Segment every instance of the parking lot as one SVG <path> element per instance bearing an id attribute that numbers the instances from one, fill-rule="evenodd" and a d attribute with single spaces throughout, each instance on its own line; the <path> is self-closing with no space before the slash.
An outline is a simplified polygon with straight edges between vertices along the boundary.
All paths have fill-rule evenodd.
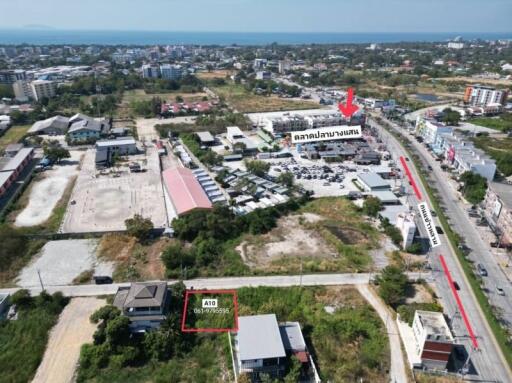
<path id="1" fill-rule="evenodd" d="M 86 152 L 81 170 L 77 180 L 60 230 L 65 233 L 78 232 L 95 232 L 125 230 L 125 220 L 138 214 L 151 219 L 155 227 L 163 227 L 166 223 L 166 213 L 160 173 L 159 157 L 156 148 L 149 147 L 146 154 L 134 155 L 127 157 L 128 161 L 122 162 L 114 168 L 99 172 L 95 166 L 95 151 L 91 149 Z M 130 172 L 128 165 L 135 162 L 139 163 L 143 171 L 134 173 Z"/>

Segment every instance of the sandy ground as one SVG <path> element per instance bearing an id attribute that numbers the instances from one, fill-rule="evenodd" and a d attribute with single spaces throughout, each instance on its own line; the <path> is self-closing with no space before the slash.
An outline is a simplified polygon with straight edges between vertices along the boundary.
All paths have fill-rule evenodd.
<path id="1" fill-rule="evenodd" d="M 117 176 L 110 174 L 103 175 L 95 170 L 95 153 L 93 149 L 86 152 L 82 168 L 75 185 L 71 198 L 76 204 L 68 205 L 61 229 L 64 233 L 83 232 L 95 232 L 125 230 L 125 220 L 138 214 L 151 219 L 155 227 L 163 227 L 167 220 L 160 174 L 160 167 L 158 154 L 155 147 L 147 147 L 147 154 L 128 156 L 129 162 L 139 162 L 146 171 L 139 173 L 130 173 L 127 165 L 120 167 Z"/>
<path id="2" fill-rule="evenodd" d="M 113 263 L 107 262 L 98 262 L 96 256 L 96 252 L 98 241 L 90 239 L 82 240 L 69 240 L 51 241 L 45 244 L 41 251 L 39 256 L 23 269 L 17 279 L 17 285 L 25 288 L 39 286 L 40 284 L 37 272 L 39 269 L 44 285 L 60 285 L 71 284 L 73 280 L 84 271 L 95 270 L 95 275 L 112 275 L 113 269 Z"/>
<path id="3" fill-rule="evenodd" d="M 58 323 L 51 331 L 48 345 L 44 355 L 32 383 L 67 383 L 72 382 L 79 357 L 81 346 L 85 343 L 91 342 L 93 334 L 97 326 L 89 321 L 89 315 L 107 303 L 103 300 L 95 298 L 73 298 L 61 314 Z"/>
<path id="4" fill-rule="evenodd" d="M 45 171 L 43 179 L 36 182 L 30 190 L 29 202 L 25 209 L 17 216 L 14 225 L 20 227 L 33 226 L 42 224 L 50 217 L 53 210 L 62 196 L 71 179 L 78 174 L 78 165 L 83 152 L 77 151 L 71 151 L 71 159 L 63 160 L 60 165 L 55 165 L 53 169 Z"/>
<path id="5" fill-rule="evenodd" d="M 179 123 L 194 123 L 196 116 L 185 116 L 183 117 L 169 118 L 165 119 L 153 118 L 145 119 L 147 118 L 140 118 L 136 119 L 137 132 L 139 137 L 140 141 L 150 141 L 155 140 L 159 138 L 158 134 L 154 127 L 154 126 L 158 124 Z"/>
<path id="6" fill-rule="evenodd" d="M 280 219 L 277 227 L 263 237 L 262 243 L 252 244 L 243 241 L 237 248 L 245 262 L 251 266 L 264 266 L 278 258 L 288 256 L 330 257 L 334 257 L 337 255 L 336 251 L 326 244 L 325 240 L 314 231 L 304 228 L 300 223 L 301 215 L 306 222 L 316 222 L 322 218 L 314 214 L 308 213 L 308 214 L 288 216 Z"/>

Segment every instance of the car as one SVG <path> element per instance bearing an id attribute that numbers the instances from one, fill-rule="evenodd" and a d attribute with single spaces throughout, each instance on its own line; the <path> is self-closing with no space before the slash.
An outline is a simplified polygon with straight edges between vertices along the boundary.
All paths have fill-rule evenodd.
<path id="1" fill-rule="evenodd" d="M 503 288 L 502 288 L 498 286 L 496 286 L 496 291 L 498 295 L 505 296 L 505 292 L 504 292 Z"/>
<path id="2" fill-rule="evenodd" d="M 113 283 L 113 279 L 109 276 L 94 276 L 93 279 L 97 285 L 106 284 L 111 284 Z"/>
<path id="3" fill-rule="evenodd" d="M 459 284 L 455 281 L 453 281 L 453 286 L 455 289 L 455 290 L 459 291 L 460 289 L 460 288 Z"/>
<path id="4" fill-rule="evenodd" d="M 438 216 L 437 215 L 437 213 L 433 210 L 431 210 L 431 215 L 434 217 Z"/>
<path id="5" fill-rule="evenodd" d="M 332 185 L 328 182 L 325 182 L 324 181 L 323 186 L 329 186 Z"/>
<path id="6" fill-rule="evenodd" d="M 428 167 L 427 167 L 429 171 L 432 171 L 433 170 L 432 166 L 428 165 Z"/>
<path id="7" fill-rule="evenodd" d="M 444 234 L 444 233 L 441 227 L 440 226 L 436 226 L 436 232 L 439 234 Z"/>
<path id="8" fill-rule="evenodd" d="M 480 263 L 478 263 L 477 266 L 478 274 L 479 272 L 480 276 L 488 276 L 488 273 L 485 267 Z"/>

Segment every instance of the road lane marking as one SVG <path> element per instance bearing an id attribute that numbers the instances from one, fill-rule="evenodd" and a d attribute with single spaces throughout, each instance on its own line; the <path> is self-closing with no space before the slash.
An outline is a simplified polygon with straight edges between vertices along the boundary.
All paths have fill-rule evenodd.
<path id="1" fill-rule="evenodd" d="M 455 288 L 453 280 L 443 255 L 440 255 L 440 260 L 449 284 L 451 288 L 453 294 L 466 327 L 470 336 L 472 342 L 475 349 L 478 349 L 478 343 L 475 335 L 464 308 L 462 302 L 456 289 Z"/>
<path id="2" fill-rule="evenodd" d="M 410 183 L 412 186 L 415 193 L 417 197 L 420 202 L 422 200 L 422 196 L 420 191 L 412 175 L 404 157 L 402 156 L 401 155 L 400 159 Z"/>

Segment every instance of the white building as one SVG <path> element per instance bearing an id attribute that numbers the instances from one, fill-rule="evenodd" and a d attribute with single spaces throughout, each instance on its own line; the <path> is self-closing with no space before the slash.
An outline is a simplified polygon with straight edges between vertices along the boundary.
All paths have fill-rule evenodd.
<path id="1" fill-rule="evenodd" d="M 469 171 L 480 175 L 489 181 L 493 180 L 497 169 L 496 162 L 488 156 L 485 152 L 480 149 L 476 148 L 472 142 L 465 141 L 462 137 L 453 134 L 442 134 L 438 136 L 434 147 L 434 151 L 443 155 L 445 163 L 449 165 L 460 174 Z"/>
<path id="2" fill-rule="evenodd" d="M 425 143 L 429 144 L 433 144 L 436 142 L 437 138 L 440 134 L 447 133 L 453 133 L 453 128 L 444 125 L 440 123 L 422 118 L 419 115 L 416 122 L 416 134 L 422 137 Z"/>
<path id="3" fill-rule="evenodd" d="M 256 79 L 261 80 L 270 80 L 272 76 L 272 73 L 268 71 L 258 71 L 256 74 Z"/>
<path id="4" fill-rule="evenodd" d="M 256 70 L 260 69 L 264 69 L 267 65 L 268 60 L 266 59 L 258 59 L 258 58 L 254 60 L 253 67 Z"/>
<path id="5" fill-rule="evenodd" d="M 160 66 L 160 72 L 161 76 L 163 79 L 172 80 L 178 80 L 182 78 L 183 74 L 183 70 L 182 66 L 178 65 L 164 64 Z"/>
<path id="6" fill-rule="evenodd" d="M 30 82 L 23 80 L 19 80 L 21 81 L 16 81 L 13 85 L 15 96 L 18 101 L 26 101 L 30 99 L 33 99 L 37 101 L 41 100 L 44 97 L 51 98 L 56 95 L 57 87 L 57 83 L 53 81 L 43 80 L 37 80 Z"/>
<path id="7" fill-rule="evenodd" d="M 464 42 L 459 42 L 452 41 L 447 44 L 448 49 L 455 49 L 460 50 L 458 49 L 463 49 L 465 45 Z"/>
<path id="8" fill-rule="evenodd" d="M 30 83 L 32 91 L 33 96 L 36 101 L 38 101 L 45 97 L 47 98 L 51 98 L 55 96 L 57 91 L 57 83 L 53 81 L 45 80 L 36 80 Z"/>
<path id="9" fill-rule="evenodd" d="M 464 98 L 464 102 L 470 105 L 475 106 L 487 106 L 490 104 L 498 104 L 505 105 L 507 101 L 508 94 L 508 90 L 499 90 L 491 87 L 479 85 L 468 86 L 465 91 Z"/>
<path id="10" fill-rule="evenodd" d="M 142 77 L 145 78 L 159 78 L 160 76 L 160 69 L 158 65 L 150 64 L 146 64 L 141 67 L 142 72 Z"/>
<path id="11" fill-rule="evenodd" d="M 441 370 L 445 370 L 452 351 L 454 340 L 452 334 L 442 313 L 416 310 L 412 327 L 415 344 L 415 350 L 417 354 L 421 359 L 423 366 L 429 369 Z"/>
<path id="12" fill-rule="evenodd" d="M 396 221 L 396 226 L 400 231 L 402 235 L 403 241 L 402 245 L 403 249 L 407 249 L 408 247 L 412 245 L 414 238 L 416 230 L 415 217 L 415 213 L 398 213 Z"/>

